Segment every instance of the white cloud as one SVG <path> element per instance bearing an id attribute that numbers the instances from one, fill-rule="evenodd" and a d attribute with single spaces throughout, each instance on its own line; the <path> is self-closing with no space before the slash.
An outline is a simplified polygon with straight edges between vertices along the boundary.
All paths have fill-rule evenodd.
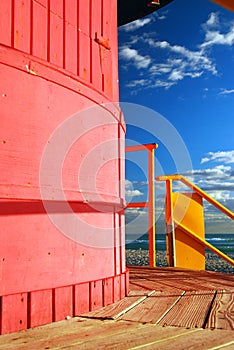
<path id="1" fill-rule="evenodd" d="M 218 94 L 224 95 L 234 93 L 234 89 L 228 90 L 229 89 L 224 89 Z"/>
<path id="2" fill-rule="evenodd" d="M 127 84 L 126 85 L 127 87 L 131 87 L 142 86 L 147 85 L 148 82 L 149 84 L 149 80 L 144 79 L 140 79 L 138 80 L 134 80 Z"/>
<path id="3" fill-rule="evenodd" d="M 156 83 L 155 81 L 154 87 L 162 87 L 166 89 L 166 90 L 168 89 L 175 84 L 175 82 L 163 81 L 158 79 L 157 81 L 156 79 Z"/>
<path id="4" fill-rule="evenodd" d="M 212 27 L 219 25 L 219 21 L 218 14 L 213 12 L 211 13 L 210 13 L 209 17 L 206 23 L 207 26 Z"/>
<path id="5" fill-rule="evenodd" d="M 129 214 L 134 215 L 146 215 L 147 213 L 147 212 L 140 208 L 130 208 L 126 209 L 126 214 L 129 215 Z"/>
<path id="6" fill-rule="evenodd" d="M 173 65 L 174 64 L 167 63 L 159 64 L 155 64 L 150 67 L 150 73 L 152 73 L 154 75 L 158 75 L 165 74 L 171 72 Z"/>
<path id="7" fill-rule="evenodd" d="M 127 197 L 132 197 L 141 196 L 144 194 L 138 190 L 126 190 L 125 193 Z"/>
<path id="8" fill-rule="evenodd" d="M 177 44 L 173 44 L 165 40 L 153 40 L 154 33 L 143 33 L 142 35 L 132 36 L 130 42 L 119 49 L 119 55 L 120 59 L 133 65 L 138 69 L 148 69 L 150 74 L 146 77 L 128 82 L 127 87 L 134 88 L 131 92 L 137 94 L 137 92 L 143 89 L 149 89 L 161 88 L 168 89 L 172 86 L 177 84 L 185 78 L 196 79 L 207 73 L 218 76 L 218 73 L 214 59 L 208 49 L 214 45 L 226 45 L 231 46 L 234 42 L 234 24 L 227 23 L 221 24 L 218 13 L 211 12 L 206 22 L 202 24 L 205 38 L 203 42 L 194 49 Z M 139 20 L 124 26 L 129 31 L 134 30 L 148 24 L 159 18 L 159 14 L 154 14 L 151 19 L 148 18 Z M 234 90 L 223 89 L 220 93 L 222 95 L 232 94 Z M 165 58 L 163 63 L 159 63 L 157 59 L 159 55 Z M 150 54 L 145 55 L 145 51 L 140 50 L 147 50 Z M 132 48 L 138 45 L 138 49 Z"/>
<path id="9" fill-rule="evenodd" d="M 213 198 L 218 201 L 225 201 L 230 199 L 230 191 L 207 191 L 208 194 Z"/>
<path id="10" fill-rule="evenodd" d="M 157 49 L 157 48 L 161 49 L 168 50 L 172 53 L 176 54 L 176 57 L 174 58 L 167 59 L 166 63 L 167 67 L 171 67 L 171 69 L 177 68 L 175 73 L 172 74 L 171 77 L 174 80 L 180 80 L 187 76 L 194 78 L 198 77 L 202 75 L 204 71 L 208 71 L 215 75 L 217 74 L 217 71 L 215 65 L 209 57 L 205 53 L 203 49 L 197 50 L 190 50 L 183 46 L 177 45 L 172 45 L 166 41 L 155 41 L 150 38 L 145 41 L 152 47 Z M 155 64 L 154 72 L 157 73 L 156 66 Z M 198 74 L 191 74 L 195 72 Z M 160 68 L 160 66 L 157 67 Z"/>
<path id="11" fill-rule="evenodd" d="M 204 178 L 216 178 L 221 179 L 225 177 L 228 177 L 230 180 L 232 176 L 234 181 L 234 173 L 231 166 L 227 165 L 218 165 L 211 168 L 193 170 L 186 174 L 190 175 L 197 176 Z"/>
<path id="12" fill-rule="evenodd" d="M 213 161 L 226 164 L 233 163 L 234 163 L 234 150 L 230 150 L 232 151 L 224 151 L 212 152 L 208 152 L 207 156 L 201 159 L 201 164 L 207 163 L 208 162 Z"/>
<path id="13" fill-rule="evenodd" d="M 164 15 L 159 15 L 157 18 L 157 19 L 162 20 L 166 19 L 166 16 Z"/>
<path id="14" fill-rule="evenodd" d="M 121 29 L 125 31 L 126 32 L 130 32 L 138 29 L 146 25 L 151 22 L 151 19 L 149 18 L 145 18 L 147 19 L 140 19 L 136 20 L 133 22 L 127 24 L 121 27 Z"/>
<path id="15" fill-rule="evenodd" d="M 222 33 L 221 34 L 218 14 L 212 12 L 209 16 L 209 17 L 206 23 L 202 26 L 205 32 L 205 39 L 203 43 L 199 46 L 203 49 L 215 45 L 226 45 L 230 46 L 233 45 L 234 41 L 234 27 L 233 22 L 231 25 L 229 29 L 226 33 Z"/>
<path id="16" fill-rule="evenodd" d="M 218 31 L 207 31 L 205 38 L 205 41 L 202 45 L 201 43 L 201 48 L 204 48 L 210 46 L 219 44 L 220 45 L 227 45 L 232 46 L 234 42 L 234 25 L 227 34 L 222 34 Z"/>
<path id="17" fill-rule="evenodd" d="M 183 77 L 182 71 L 181 71 L 174 69 L 171 73 L 169 77 L 169 79 L 173 81 L 182 80 L 184 76 Z"/>
<path id="18" fill-rule="evenodd" d="M 147 68 L 151 62 L 151 58 L 148 56 L 143 56 L 139 54 L 138 55 L 138 51 L 129 47 L 125 46 L 124 46 L 120 48 L 119 53 L 120 58 L 124 59 L 128 61 L 132 61 L 136 68 L 139 69 L 143 68 Z"/>
<path id="19" fill-rule="evenodd" d="M 125 194 L 128 200 L 131 200 L 132 197 L 141 196 L 144 194 L 140 191 L 136 189 L 134 189 L 133 184 L 132 182 L 126 179 L 125 182 Z"/>

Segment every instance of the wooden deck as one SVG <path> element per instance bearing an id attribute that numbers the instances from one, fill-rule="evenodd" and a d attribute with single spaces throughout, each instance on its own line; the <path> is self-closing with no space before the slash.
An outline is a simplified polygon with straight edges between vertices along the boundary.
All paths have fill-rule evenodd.
<path id="1" fill-rule="evenodd" d="M 0 349 L 18 349 L 106 349 L 187 349 L 234 349 L 234 275 L 217 273 L 205 271 L 195 271 L 167 268 L 130 267 L 130 292 L 129 296 L 118 302 L 98 310 L 92 311 L 75 318 L 0 337 Z"/>

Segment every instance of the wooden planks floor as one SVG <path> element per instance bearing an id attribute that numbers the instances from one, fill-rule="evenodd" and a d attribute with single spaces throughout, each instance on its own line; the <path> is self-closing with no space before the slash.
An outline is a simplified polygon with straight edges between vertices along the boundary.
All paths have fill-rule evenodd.
<path id="1" fill-rule="evenodd" d="M 154 349 L 200 349 L 234 349 L 234 275 L 202 271 L 195 271 L 167 268 L 130 267 L 130 292 L 129 296 L 118 302 L 98 310 L 87 313 L 75 318 L 0 337 L 0 349 L 17 349 L 21 350 L 32 349 Z"/>

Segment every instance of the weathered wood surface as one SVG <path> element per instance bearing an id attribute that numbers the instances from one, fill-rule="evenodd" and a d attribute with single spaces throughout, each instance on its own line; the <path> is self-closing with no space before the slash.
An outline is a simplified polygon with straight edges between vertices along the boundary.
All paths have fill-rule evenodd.
<path id="1" fill-rule="evenodd" d="M 228 291 L 219 291 L 217 294 L 213 304 L 209 319 L 207 324 L 207 328 L 211 328 L 230 329 L 234 330 L 234 292 Z"/>
<path id="2" fill-rule="evenodd" d="M 108 320 L 86 319 L 79 317 L 66 321 L 62 321 L 45 326 L 37 327 L 37 328 L 6 335 L 0 336 L 0 350 L 10 350 L 15 349 L 19 350 L 70 349 L 119 349 L 117 350 L 134 349 L 174 349 L 178 350 L 182 349 L 187 350 L 189 345 L 189 349 L 210 350 L 220 346 L 219 348 L 234 349 L 233 331 L 221 330 L 197 329 L 188 329 L 181 327 L 162 327 L 158 325 L 150 324 L 144 324 L 136 322 Z"/>
<path id="3" fill-rule="evenodd" d="M 158 323 L 165 326 L 166 325 L 187 327 L 190 328 L 203 328 L 206 324 L 206 320 L 209 313 L 213 300 L 215 293 L 214 291 L 187 291 L 178 301 L 178 302 L 171 307 L 162 319 Z"/>
<path id="4" fill-rule="evenodd" d="M 234 290 L 234 275 L 232 274 L 219 273 L 208 271 L 199 271 L 182 269 L 164 268 L 158 267 L 155 269 L 148 267 L 136 267 L 130 266 L 131 280 L 130 282 L 132 287 L 130 289 L 135 289 L 135 284 L 144 288 L 146 287 L 150 290 L 154 289 L 159 290 L 171 292 L 172 291 L 179 290 L 177 291 L 184 290 Z"/>
<path id="5" fill-rule="evenodd" d="M 234 349 L 234 275 L 173 269 L 135 267 L 130 269 L 130 284 L 131 292 L 129 296 L 118 302 L 76 318 L 6 335 L 0 336 L 0 350 L 17 349 L 17 350 L 60 349 L 115 349 L 122 350 L 129 349 L 133 350 L 140 349 L 185 349 L 207 350 L 224 349 Z M 157 283 L 158 288 L 154 290 Z"/>
<path id="6" fill-rule="evenodd" d="M 123 315 L 120 319 L 127 320 L 145 323 L 157 323 L 174 304 L 180 299 L 182 295 L 172 294 L 159 292 L 154 294 L 149 298 L 148 298 L 138 305 Z"/>
<path id="7" fill-rule="evenodd" d="M 122 314 L 124 314 L 133 308 L 134 308 L 155 291 L 151 291 L 153 292 L 148 292 L 147 294 L 143 293 L 144 294 L 136 293 L 138 294 L 132 293 L 130 291 L 130 295 L 115 303 L 109 305 L 105 307 L 88 313 L 82 314 L 82 317 L 94 318 L 103 319 L 115 319 L 119 318 Z"/>

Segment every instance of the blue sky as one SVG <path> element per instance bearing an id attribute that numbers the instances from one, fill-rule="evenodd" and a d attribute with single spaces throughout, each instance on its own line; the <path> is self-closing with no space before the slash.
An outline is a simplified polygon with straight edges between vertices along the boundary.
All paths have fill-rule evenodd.
<path id="1" fill-rule="evenodd" d="M 234 17 L 233 13 L 207 0 L 174 0 L 171 4 L 150 15 L 119 28 L 119 63 L 120 101 L 124 103 L 138 104 L 154 111 L 168 121 L 169 127 L 167 140 L 158 136 L 157 117 L 153 123 L 153 117 L 148 118 L 144 112 L 141 123 L 134 124 L 134 117 L 128 113 L 128 105 L 123 106 L 127 127 L 127 144 L 159 142 L 159 147 L 157 151 L 156 174 L 171 174 L 179 171 L 191 178 L 199 186 L 230 209 L 234 211 L 234 74 Z M 145 175 L 146 170 L 145 153 L 138 153 L 129 157 L 126 164 L 127 192 L 127 198 L 136 201 L 145 201 L 147 187 Z M 233 222 L 206 204 L 207 232 L 234 232 Z M 176 157 L 180 154 L 182 159 L 184 155 L 190 157 L 191 164 L 184 163 L 184 167 L 178 166 L 178 159 L 174 159 L 178 143 L 175 138 L 179 136 L 184 144 L 184 150 L 178 149 Z M 157 209 L 162 212 L 163 202 L 160 192 L 165 184 L 158 184 Z M 140 214 L 144 223 L 145 213 L 139 210 L 132 210 L 128 217 Z M 171 146 L 171 139 L 175 139 L 175 145 Z M 134 227 L 128 231 L 133 234 Z M 146 130 L 142 125 L 146 125 Z"/>

